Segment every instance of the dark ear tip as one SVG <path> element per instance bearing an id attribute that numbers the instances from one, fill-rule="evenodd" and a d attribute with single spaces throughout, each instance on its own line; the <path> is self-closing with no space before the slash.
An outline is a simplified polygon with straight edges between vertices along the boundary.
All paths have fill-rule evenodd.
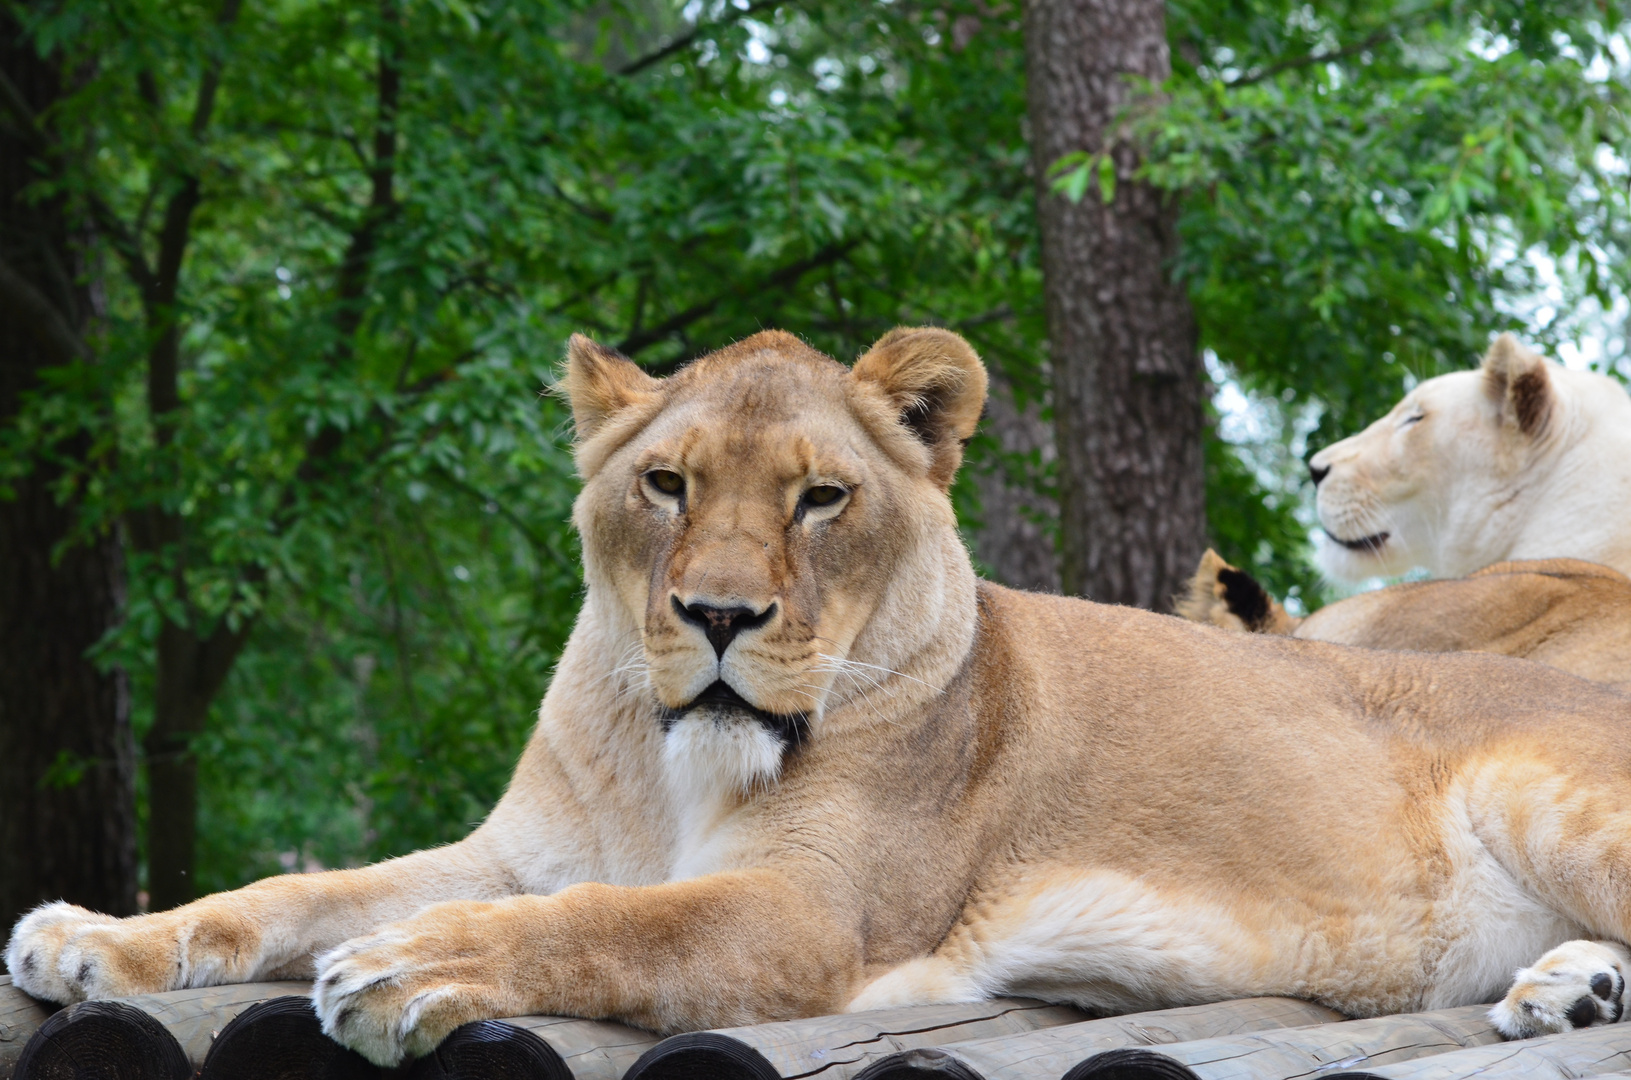
<path id="1" fill-rule="evenodd" d="M 1249 630 L 1256 631 L 1267 623 L 1271 610 L 1271 601 L 1266 591 L 1251 575 L 1233 567 L 1226 567 L 1218 572 L 1218 580 L 1224 587 L 1224 600 L 1231 613 L 1240 618 Z"/>
<path id="2" fill-rule="evenodd" d="M 633 363 L 632 359 L 611 346 L 603 344 L 580 332 L 574 332 L 569 337 L 567 350 L 568 358 L 572 360 L 596 359 L 603 360 L 619 360 Z"/>

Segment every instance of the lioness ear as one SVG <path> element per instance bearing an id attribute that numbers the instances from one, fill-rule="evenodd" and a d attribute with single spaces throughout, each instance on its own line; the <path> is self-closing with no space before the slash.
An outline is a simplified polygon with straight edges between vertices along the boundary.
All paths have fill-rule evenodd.
<path id="1" fill-rule="evenodd" d="M 1496 339 L 1482 363 L 1486 391 L 1494 401 L 1501 403 L 1505 422 L 1516 426 L 1523 434 L 1533 436 L 1545 426 L 1551 412 L 1554 393 L 1545 360 L 1539 355 L 1523 347 L 1511 333 L 1503 333 Z"/>
<path id="2" fill-rule="evenodd" d="M 876 385 L 886 396 L 898 418 L 929 449 L 931 457 L 930 477 L 943 488 L 948 488 L 961 462 L 963 445 L 972 437 L 984 406 L 988 382 L 986 372 L 975 352 L 961 336 L 943 329 L 898 327 L 884 335 L 853 365 L 852 378 Z"/>
<path id="3" fill-rule="evenodd" d="M 565 370 L 561 385 L 571 405 L 577 438 L 581 442 L 591 437 L 607 419 L 634 404 L 647 399 L 657 391 L 658 382 L 617 351 L 599 344 L 582 334 L 573 334 L 569 340 Z"/>

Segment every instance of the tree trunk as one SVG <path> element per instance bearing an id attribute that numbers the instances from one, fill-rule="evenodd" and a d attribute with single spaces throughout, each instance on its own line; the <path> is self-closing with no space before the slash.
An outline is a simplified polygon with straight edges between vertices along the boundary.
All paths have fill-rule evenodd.
<path id="1" fill-rule="evenodd" d="M 1003 460 L 975 477 L 981 503 L 981 524 L 974 536 L 975 553 L 996 580 L 1011 587 L 1050 593 L 1060 592 L 1058 559 L 1053 538 L 1040 522 L 1057 515 L 1057 504 L 1037 488 L 1036 477 L 1018 473 Z M 1003 456 L 1039 454 L 1041 465 L 1053 460 L 1053 432 L 1034 402 L 1020 409 L 1010 386 L 998 367 L 990 367 L 991 383 L 984 426 L 997 443 Z"/>
<path id="2" fill-rule="evenodd" d="M 1061 518 L 1061 579 L 1065 591 L 1100 600 L 1168 611 L 1204 548 L 1203 379 L 1193 318 L 1184 290 L 1170 278 L 1168 263 L 1176 250 L 1175 207 L 1156 189 L 1128 181 L 1136 166 L 1135 149 L 1121 141 L 1111 147 L 1118 181 L 1108 206 L 1095 187 L 1078 203 L 1048 191 L 1047 167 L 1067 152 L 1105 150 L 1118 109 L 1130 93 L 1129 74 L 1159 81 L 1170 73 L 1162 0 L 1027 0 L 1025 12 L 1028 94 L 1052 364 Z"/>
<path id="3" fill-rule="evenodd" d="M 0 501 L 0 800 L 0 938 L 24 911 L 45 900 L 65 899 L 113 914 L 133 914 L 136 904 L 134 761 L 127 685 L 122 671 L 99 672 L 85 654 L 122 617 L 123 553 L 116 535 L 104 535 L 52 555 L 74 527 L 75 508 L 59 503 L 54 490 L 61 468 L 44 463 L 12 486 L 14 497 Z M 61 199 L 25 200 L 22 191 L 37 179 L 40 142 L 11 117 L 0 128 L 0 425 L 11 423 L 42 370 L 85 355 L 81 335 L 91 310 L 66 205 Z M 13 20 L 0 15 L 0 68 L 36 116 L 62 93 L 57 70 L 37 56 Z M 83 434 L 53 448 L 54 455 L 70 459 L 87 453 L 90 439 Z"/>
<path id="4" fill-rule="evenodd" d="M 165 910 L 193 900 L 197 894 L 194 876 L 198 766 L 191 741 L 204 730 L 210 706 L 246 641 L 250 628 L 247 623 L 234 631 L 222 620 L 208 637 L 200 638 L 190 630 L 166 621 L 159 633 L 154 723 L 143 744 L 149 784 L 148 856 L 151 911 Z"/>

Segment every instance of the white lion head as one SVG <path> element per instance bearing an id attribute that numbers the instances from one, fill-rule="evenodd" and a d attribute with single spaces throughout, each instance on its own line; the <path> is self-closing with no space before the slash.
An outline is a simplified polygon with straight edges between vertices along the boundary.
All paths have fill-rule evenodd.
<path id="1" fill-rule="evenodd" d="M 1366 430 L 1320 451 L 1310 460 L 1320 521 L 1327 538 L 1318 551 L 1321 566 L 1331 577 L 1352 582 L 1375 576 L 1394 576 L 1422 566 L 1437 576 L 1460 576 L 1505 558 L 1567 556 L 1611 563 L 1631 546 L 1631 401 L 1617 384 L 1602 376 L 1564 369 L 1522 346 L 1511 334 L 1498 337 L 1479 369 L 1445 375 L 1423 382 Z"/>

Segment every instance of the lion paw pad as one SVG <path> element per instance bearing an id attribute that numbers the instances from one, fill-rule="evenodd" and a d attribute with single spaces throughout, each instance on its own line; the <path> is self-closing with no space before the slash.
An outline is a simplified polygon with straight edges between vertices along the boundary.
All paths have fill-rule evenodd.
<path id="1" fill-rule="evenodd" d="M 1564 1032 L 1598 1024 L 1618 1022 L 1625 1018 L 1626 972 L 1631 965 L 1631 956 L 1624 947 L 1608 942 L 1576 941 L 1554 948 L 1533 965 L 1516 973 L 1514 984 L 1504 999 L 1491 1008 L 1490 1017 L 1497 1029 L 1508 1038 L 1523 1038 Z"/>

